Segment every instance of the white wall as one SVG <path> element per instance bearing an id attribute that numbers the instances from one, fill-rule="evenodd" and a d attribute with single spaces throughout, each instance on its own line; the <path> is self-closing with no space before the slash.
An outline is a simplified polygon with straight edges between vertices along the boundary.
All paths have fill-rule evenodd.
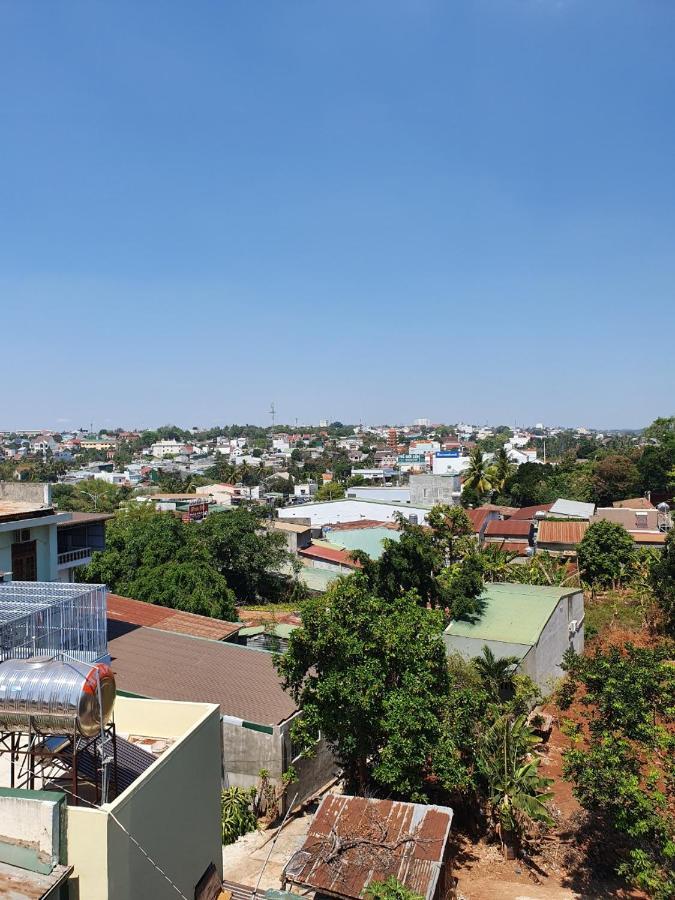
<path id="1" fill-rule="evenodd" d="M 544 691 L 548 692 L 553 688 L 554 682 L 564 674 L 560 664 L 565 651 L 571 646 L 578 655 L 584 652 L 584 629 L 583 625 L 584 611 L 583 592 L 579 591 L 573 595 L 561 598 L 554 612 L 549 619 L 541 634 L 538 642 L 533 649 L 525 669 Z M 569 631 L 569 623 L 575 619 L 580 629 L 572 636 Z"/>
<path id="2" fill-rule="evenodd" d="M 399 503 L 406 504 L 410 502 L 410 487 L 375 487 L 355 486 L 347 488 L 347 497 L 364 500 L 375 500 L 390 503 Z"/>

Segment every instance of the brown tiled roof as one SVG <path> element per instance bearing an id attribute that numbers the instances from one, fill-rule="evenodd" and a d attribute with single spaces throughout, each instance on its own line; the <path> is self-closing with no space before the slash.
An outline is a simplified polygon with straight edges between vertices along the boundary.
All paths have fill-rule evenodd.
<path id="1" fill-rule="evenodd" d="M 108 620 L 109 649 L 118 689 L 144 697 L 160 699 L 215 703 L 220 705 L 221 713 L 254 723 L 268 725 L 280 724 L 294 714 L 297 708 L 290 695 L 285 692 L 273 666 L 271 654 L 232 644 L 175 634 L 148 627 L 136 627 Z"/>
<path id="2" fill-rule="evenodd" d="M 76 525 L 97 522 L 102 522 L 114 518 L 114 513 L 82 512 L 74 511 L 70 513 L 70 519 L 66 521 L 60 522 L 56 525 L 59 529 Z"/>
<path id="3" fill-rule="evenodd" d="M 351 553 L 341 549 L 312 545 L 298 551 L 298 555 L 302 556 L 306 558 L 322 560 L 328 562 L 337 564 L 352 568 L 361 568 L 361 564 L 352 558 Z"/>
<path id="4" fill-rule="evenodd" d="M 448 807 L 330 794 L 323 799 L 314 817 L 304 844 L 290 859 L 284 871 L 288 880 L 321 893 L 346 898 L 361 898 L 372 881 L 382 881 L 392 876 L 411 891 L 428 900 L 435 895 L 442 869 L 453 813 Z M 342 838 L 346 844 L 339 853 L 330 853 Z M 363 842 L 350 846 L 346 841 L 357 838 Z"/>
<path id="5" fill-rule="evenodd" d="M 541 504 L 523 507 L 515 511 L 511 517 L 511 519 L 518 520 L 533 519 L 538 512 L 548 512 L 554 504 L 552 502 L 547 504 Z"/>
<path id="6" fill-rule="evenodd" d="M 527 538 L 530 534 L 532 526 L 529 520 L 520 520 L 509 519 L 505 520 L 494 520 L 488 523 L 485 533 L 485 537 L 495 536 L 518 537 Z"/>
<path id="7" fill-rule="evenodd" d="M 565 521 L 543 520 L 539 523 L 537 537 L 537 544 L 561 544 L 575 546 L 581 541 L 590 523 L 583 521 Z"/>
<path id="8" fill-rule="evenodd" d="M 140 626 L 148 626 L 162 630 L 215 640 L 222 640 L 237 632 L 242 627 L 240 623 L 233 623 L 218 619 L 177 610 L 113 594 L 107 594 L 107 611 L 108 619 Z"/>
<path id="9" fill-rule="evenodd" d="M 613 507 L 618 508 L 637 509 L 642 510 L 655 509 L 654 505 L 645 497 L 637 497 L 639 498 L 626 499 L 613 502 Z"/>

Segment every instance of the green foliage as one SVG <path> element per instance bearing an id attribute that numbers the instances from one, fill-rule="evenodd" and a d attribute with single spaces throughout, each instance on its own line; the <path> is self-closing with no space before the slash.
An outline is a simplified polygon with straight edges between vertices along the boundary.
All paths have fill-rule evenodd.
<path id="1" fill-rule="evenodd" d="M 98 479 L 84 479 L 76 485 L 60 484 L 54 485 L 52 489 L 52 499 L 61 511 L 102 512 L 115 512 L 121 504 L 131 496 L 131 489 L 127 487 L 118 487 Z"/>
<path id="2" fill-rule="evenodd" d="M 345 496 L 345 491 L 344 486 L 332 480 L 321 485 L 316 492 L 314 499 L 317 501 L 323 501 L 340 499 Z"/>
<path id="3" fill-rule="evenodd" d="M 157 512 L 148 505 L 139 504 L 121 511 L 107 525 L 105 551 L 95 553 L 90 564 L 77 572 L 82 581 L 105 583 L 117 593 L 147 602 L 187 611 L 231 620 L 236 618 L 235 598 L 224 577 L 220 574 L 208 549 L 198 538 L 198 526 L 187 524 L 169 512 Z"/>
<path id="4" fill-rule="evenodd" d="M 592 585 L 601 587 L 618 584 L 628 579 L 633 572 L 635 560 L 635 550 L 633 540 L 623 526 L 606 520 L 601 520 L 592 524 L 588 529 L 578 547 L 578 560 L 583 580 Z"/>
<path id="5" fill-rule="evenodd" d="M 607 455 L 596 464 L 593 477 L 593 501 L 600 506 L 610 506 L 614 501 L 634 496 L 639 492 L 641 483 L 639 470 L 633 461 L 627 455 Z"/>
<path id="6" fill-rule="evenodd" d="M 373 592 L 384 599 L 393 599 L 413 590 L 422 604 L 445 609 L 454 618 L 471 618 L 479 613 L 482 607 L 480 599 L 483 588 L 483 569 L 475 549 L 470 522 L 463 509 L 437 505 L 428 514 L 429 527 L 414 525 L 402 516 L 397 517 L 401 534 L 399 541 L 385 540 L 383 552 L 379 560 L 373 560 L 364 553 L 356 552 L 352 555 L 363 564 L 363 570 Z"/>
<path id="7" fill-rule="evenodd" d="M 499 700 L 503 694 L 512 692 L 516 667 L 520 661 L 517 656 L 509 656 L 497 658 L 488 646 L 483 645 L 481 656 L 473 658 L 472 662 L 479 676 L 484 689 L 494 700 Z"/>
<path id="8" fill-rule="evenodd" d="M 567 656 L 565 663 L 569 678 L 558 700 L 562 708 L 568 708 L 576 700 L 584 707 L 583 726 L 577 725 L 574 746 L 564 754 L 564 774 L 574 785 L 575 796 L 593 816 L 599 833 L 614 837 L 618 854 L 615 868 L 633 884 L 658 900 L 665 900 L 675 894 L 675 821 L 673 817 L 675 738 L 672 731 L 675 718 L 675 670 L 672 664 L 675 645 L 664 643 L 647 649 L 627 644 L 623 651 L 613 648 L 584 657 Z"/>
<path id="9" fill-rule="evenodd" d="M 422 896 L 410 890 L 402 884 L 393 876 L 389 876 L 385 881 L 374 881 L 370 883 L 364 894 L 365 900 L 425 900 Z"/>
<path id="10" fill-rule="evenodd" d="M 319 728 L 345 768 L 349 783 L 363 793 L 370 783 L 409 799 L 425 799 L 429 760 L 440 733 L 448 687 L 448 674 L 442 635 L 442 616 L 420 608 L 415 595 L 409 593 L 386 600 L 373 594 L 364 575 L 358 574 L 340 580 L 322 597 L 306 601 L 302 611 L 303 626 L 292 633 L 287 653 L 274 659 L 284 683 L 303 710 L 307 734 L 316 734 Z"/>
<path id="11" fill-rule="evenodd" d="M 221 808 L 222 844 L 227 845 L 233 843 L 241 836 L 257 829 L 257 822 L 253 807 L 257 792 L 255 787 L 247 789 L 236 787 L 231 787 L 221 792 Z"/>
<path id="12" fill-rule="evenodd" d="M 665 629 L 670 636 L 675 637 L 675 530 L 671 530 L 667 537 L 662 553 L 654 557 L 650 567 L 650 580 L 653 592 L 663 616 Z"/>
<path id="13" fill-rule="evenodd" d="M 540 760 L 531 753 L 539 740 L 526 725 L 524 714 L 515 718 L 508 716 L 501 716 L 485 731 L 480 744 L 478 759 L 479 770 L 487 785 L 490 806 L 497 821 L 502 841 L 507 844 L 516 839 L 529 822 L 538 821 L 553 824 L 546 802 L 553 796 L 547 790 L 553 780 L 541 776 L 539 772 Z"/>
<path id="14" fill-rule="evenodd" d="M 463 487 L 476 493 L 480 499 L 487 495 L 495 488 L 494 477 L 494 472 L 489 468 L 480 448 L 476 447 L 470 452 L 470 463 L 464 474 Z"/>

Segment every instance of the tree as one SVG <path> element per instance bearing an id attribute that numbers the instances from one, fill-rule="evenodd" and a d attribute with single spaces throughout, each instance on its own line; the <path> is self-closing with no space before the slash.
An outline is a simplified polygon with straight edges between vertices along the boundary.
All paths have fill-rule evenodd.
<path id="1" fill-rule="evenodd" d="M 654 558 L 650 568 L 650 580 L 653 592 L 664 618 L 664 626 L 666 631 L 670 636 L 675 637 L 675 530 L 671 530 L 666 539 L 662 553 Z"/>
<path id="2" fill-rule="evenodd" d="M 553 796 L 547 791 L 553 780 L 539 775 L 540 760 L 530 753 L 538 740 L 525 723 L 525 716 L 516 717 L 502 716 L 483 734 L 479 754 L 479 769 L 487 784 L 490 805 L 496 819 L 497 829 L 506 855 L 512 855 L 518 840 L 527 824 L 536 821 L 553 824 L 546 802 Z"/>
<path id="3" fill-rule="evenodd" d="M 170 512 L 157 512 L 150 505 L 140 505 L 120 510 L 106 527 L 106 550 L 92 554 L 92 563 L 78 571 L 78 577 L 83 581 L 107 584 L 115 592 L 135 599 L 196 613 L 232 620 L 237 618 L 234 596 L 207 549 L 195 539 L 198 532 L 197 526 L 186 524 Z"/>
<path id="4" fill-rule="evenodd" d="M 497 658 L 488 646 L 483 645 L 481 656 L 473 658 L 472 662 L 480 678 L 482 684 L 485 689 L 495 700 L 499 700 L 503 691 L 512 689 L 515 672 L 520 660 L 517 656 L 509 656 Z"/>
<path id="5" fill-rule="evenodd" d="M 600 506 L 609 506 L 616 500 L 628 498 L 639 492 L 640 486 L 640 473 L 636 465 L 627 455 L 610 455 L 596 463 L 593 479 L 593 501 Z"/>
<path id="6" fill-rule="evenodd" d="M 605 520 L 601 520 L 592 524 L 587 530 L 578 548 L 578 560 L 583 579 L 591 585 L 600 587 L 615 586 L 628 577 L 632 570 L 635 558 L 635 548 L 631 537 L 622 525 Z"/>
<path id="7" fill-rule="evenodd" d="M 253 602 L 260 598 L 267 600 L 279 599 L 285 585 L 278 573 L 289 560 L 284 534 L 263 527 L 264 509 L 249 507 L 237 507 L 232 509 L 210 514 L 196 531 L 195 539 L 204 546 L 221 576 L 225 579 L 240 603 Z"/>
<path id="8" fill-rule="evenodd" d="M 98 479 L 91 478 L 84 480 L 76 485 L 56 484 L 52 489 L 52 499 L 61 511 L 100 512 L 113 512 L 117 510 L 122 502 L 128 499 L 131 494 L 131 489 L 127 487 L 118 487 Z"/>
<path id="9" fill-rule="evenodd" d="M 494 487 L 494 474 L 488 467 L 482 452 L 477 446 L 471 452 L 469 465 L 465 472 L 464 476 L 463 485 L 469 489 L 475 491 L 481 498 L 492 491 Z"/>
<path id="10" fill-rule="evenodd" d="M 319 487 L 314 498 L 317 501 L 329 501 L 343 498 L 345 495 L 345 490 L 343 486 L 333 481 L 328 481 Z"/>
<path id="11" fill-rule="evenodd" d="M 425 800 L 430 759 L 440 734 L 449 685 L 445 651 L 442 639 L 443 616 L 419 607 L 417 597 L 409 592 L 390 600 L 374 595 L 365 576 L 359 573 L 338 581 L 324 596 L 306 601 L 302 613 L 302 627 L 293 632 L 287 653 L 274 659 L 284 683 L 303 712 L 303 733 L 313 735 L 320 729 L 344 768 L 350 789 L 362 794 L 374 785 L 408 799 Z"/>
<path id="12" fill-rule="evenodd" d="M 494 489 L 501 493 L 503 492 L 510 476 L 514 473 L 515 467 L 509 459 L 506 449 L 502 446 L 497 450 L 495 460 L 493 483 Z"/>
<path id="13" fill-rule="evenodd" d="M 672 662 L 675 645 L 663 642 L 648 648 L 639 648 L 629 644 L 622 648 L 597 649 L 591 656 L 566 655 L 564 665 L 569 677 L 560 693 L 559 705 L 563 711 L 578 703 L 572 748 L 564 753 L 564 776 L 574 784 L 574 794 L 591 816 L 597 834 L 613 841 L 615 869 L 632 884 L 658 900 L 665 900 L 675 895 L 675 831 L 673 777 L 675 706 L 675 673 Z"/>

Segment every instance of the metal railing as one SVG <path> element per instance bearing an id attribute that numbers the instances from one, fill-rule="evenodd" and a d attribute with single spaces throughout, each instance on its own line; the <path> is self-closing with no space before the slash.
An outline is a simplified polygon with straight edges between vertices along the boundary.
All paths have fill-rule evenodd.
<path id="1" fill-rule="evenodd" d="M 61 565 L 82 560 L 90 557 L 92 553 L 92 549 L 88 547 L 83 547 L 58 554 L 58 565 Z"/>

